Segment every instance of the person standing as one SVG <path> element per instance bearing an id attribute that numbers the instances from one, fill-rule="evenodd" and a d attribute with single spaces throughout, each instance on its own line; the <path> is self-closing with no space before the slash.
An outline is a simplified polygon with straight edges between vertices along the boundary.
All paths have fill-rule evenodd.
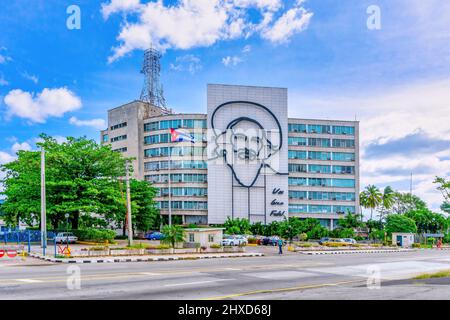
<path id="1" fill-rule="evenodd" d="M 281 238 L 279 239 L 278 240 L 279 254 L 282 255 L 283 253 L 283 249 L 282 251 L 283 247 L 283 240 Z"/>

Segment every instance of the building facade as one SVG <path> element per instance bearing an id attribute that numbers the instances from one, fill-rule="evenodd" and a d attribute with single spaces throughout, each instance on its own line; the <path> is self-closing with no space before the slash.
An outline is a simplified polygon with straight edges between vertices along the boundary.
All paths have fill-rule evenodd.
<path id="1" fill-rule="evenodd" d="M 222 224 L 227 217 L 246 218 L 253 222 L 267 223 L 293 216 L 304 218 L 313 217 L 319 219 L 323 225 L 331 229 L 337 225 L 337 220 L 349 211 L 359 213 L 359 123 L 355 121 L 296 119 L 288 118 L 287 89 L 245 86 L 207 85 L 207 114 L 176 114 L 140 101 L 136 101 L 108 111 L 108 129 L 101 132 L 101 141 L 127 157 L 135 158 L 133 165 L 135 178 L 151 182 L 159 191 L 156 200 L 163 215 L 167 215 L 169 206 L 169 165 L 170 169 L 172 215 L 185 224 Z M 190 134 L 196 142 L 172 142 L 170 129 L 176 129 Z"/>

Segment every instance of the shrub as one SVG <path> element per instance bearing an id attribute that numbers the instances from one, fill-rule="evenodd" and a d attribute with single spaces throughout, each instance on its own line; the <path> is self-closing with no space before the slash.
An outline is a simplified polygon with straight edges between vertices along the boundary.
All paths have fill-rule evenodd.
<path id="1" fill-rule="evenodd" d="M 443 239 L 443 242 L 446 243 L 450 243 L 450 233 L 449 233 L 445 235 Z"/>
<path id="2" fill-rule="evenodd" d="M 84 241 L 104 242 L 108 243 L 109 242 L 113 242 L 114 239 L 116 235 L 115 231 L 111 230 L 104 229 L 86 228 L 84 229 L 73 230 L 73 233 L 77 236 L 79 240 Z"/>
<path id="3" fill-rule="evenodd" d="M 249 244 L 256 244 L 257 243 L 257 239 L 253 237 L 250 237 L 247 239 Z"/>
<path id="4" fill-rule="evenodd" d="M 298 247 L 302 247 L 307 248 L 307 247 L 311 247 L 314 245 L 311 243 L 307 243 L 309 242 L 301 243 L 297 242 L 293 244 Z"/>
<path id="5" fill-rule="evenodd" d="M 421 244 L 419 243 L 413 243 L 412 246 L 412 248 L 421 248 Z"/>
<path id="6" fill-rule="evenodd" d="M 108 250 L 108 247 L 104 246 L 98 246 L 94 247 L 90 247 L 89 250 L 90 251 L 104 251 Z"/>
<path id="7" fill-rule="evenodd" d="M 349 244 L 341 242 L 326 242 L 322 245 L 329 247 L 344 247 L 349 245 Z"/>
<path id="8" fill-rule="evenodd" d="M 431 237 L 427 239 L 427 242 L 433 245 L 435 244 L 436 239 L 432 237 Z"/>
<path id="9" fill-rule="evenodd" d="M 301 241 L 306 241 L 308 239 L 308 235 L 306 233 L 302 233 L 298 235 L 298 239 Z"/>
<path id="10" fill-rule="evenodd" d="M 211 243 L 210 248 L 215 249 L 220 249 L 221 247 L 221 245 L 219 244 L 212 244 Z"/>

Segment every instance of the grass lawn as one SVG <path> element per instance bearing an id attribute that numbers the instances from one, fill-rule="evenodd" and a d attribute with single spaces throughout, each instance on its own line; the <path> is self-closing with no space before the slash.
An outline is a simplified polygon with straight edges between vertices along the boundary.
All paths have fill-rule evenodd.
<path id="1" fill-rule="evenodd" d="M 441 271 L 434 273 L 428 274 L 424 274 L 414 277 L 414 279 L 422 279 L 439 278 L 450 277 L 450 270 L 443 270 L 445 271 Z"/>

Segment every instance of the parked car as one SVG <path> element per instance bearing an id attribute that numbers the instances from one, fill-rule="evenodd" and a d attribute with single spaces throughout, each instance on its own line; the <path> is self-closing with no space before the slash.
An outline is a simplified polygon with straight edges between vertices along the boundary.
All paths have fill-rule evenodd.
<path id="1" fill-rule="evenodd" d="M 224 236 L 222 242 L 222 246 L 234 246 L 238 245 L 238 241 L 232 236 Z"/>
<path id="2" fill-rule="evenodd" d="M 346 243 L 353 244 L 357 244 L 357 241 L 355 239 L 349 238 L 345 238 L 342 240 Z"/>
<path id="3" fill-rule="evenodd" d="M 79 240 L 78 239 L 73 233 L 69 232 L 61 232 L 56 235 L 55 240 L 56 243 L 75 243 Z"/>
<path id="4" fill-rule="evenodd" d="M 247 245 L 248 243 L 247 237 L 246 236 L 238 235 L 234 237 L 237 241 L 238 245 Z"/>
<path id="5" fill-rule="evenodd" d="M 278 244 L 278 240 L 281 239 L 277 236 L 273 236 L 271 237 L 267 237 L 262 240 L 262 244 L 264 245 L 268 245 L 275 246 Z"/>
<path id="6" fill-rule="evenodd" d="M 163 233 L 159 232 L 151 232 L 149 233 L 144 237 L 148 240 L 160 240 L 164 239 L 165 235 Z"/>
<path id="7" fill-rule="evenodd" d="M 328 237 L 324 237 L 320 239 L 318 243 L 321 245 L 322 245 L 326 242 L 329 242 L 330 238 Z"/>

